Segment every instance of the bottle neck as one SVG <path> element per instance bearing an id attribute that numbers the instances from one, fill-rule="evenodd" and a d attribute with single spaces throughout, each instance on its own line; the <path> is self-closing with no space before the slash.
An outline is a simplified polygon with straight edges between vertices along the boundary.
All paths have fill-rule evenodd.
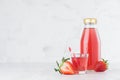
<path id="1" fill-rule="evenodd" d="M 96 24 L 85 24 L 85 28 L 96 28 Z"/>

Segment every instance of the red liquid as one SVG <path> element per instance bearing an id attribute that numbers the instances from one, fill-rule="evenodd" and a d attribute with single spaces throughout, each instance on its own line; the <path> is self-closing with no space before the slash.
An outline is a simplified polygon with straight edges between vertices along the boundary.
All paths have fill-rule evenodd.
<path id="1" fill-rule="evenodd" d="M 100 58 L 100 41 L 95 28 L 84 28 L 81 40 L 81 53 L 88 53 L 89 54 L 88 59 L 88 65 L 87 69 L 89 70 L 93 70 L 94 68 L 94 66 L 96 63 Z"/>
<path id="2" fill-rule="evenodd" d="M 87 68 L 87 57 L 72 57 L 72 62 L 74 66 L 76 71 L 85 71 Z"/>

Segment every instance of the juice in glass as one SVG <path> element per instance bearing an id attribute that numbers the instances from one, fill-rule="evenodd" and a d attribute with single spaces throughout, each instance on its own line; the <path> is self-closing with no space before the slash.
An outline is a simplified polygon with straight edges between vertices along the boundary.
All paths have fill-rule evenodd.
<path id="1" fill-rule="evenodd" d="M 76 71 L 78 71 L 80 73 L 86 73 L 87 68 L 88 54 L 86 54 L 74 53 L 74 56 L 70 57 L 72 58 L 72 62 Z M 78 55 L 79 55 L 79 56 L 78 57 Z"/>

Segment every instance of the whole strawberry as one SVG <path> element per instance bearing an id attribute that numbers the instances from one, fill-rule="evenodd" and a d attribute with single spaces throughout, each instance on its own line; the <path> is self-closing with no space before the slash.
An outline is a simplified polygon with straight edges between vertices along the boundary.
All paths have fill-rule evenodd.
<path id="1" fill-rule="evenodd" d="M 107 70 L 108 69 L 108 65 L 107 60 L 102 59 L 102 61 L 98 61 L 95 66 L 94 69 L 96 72 L 103 72 Z"/>

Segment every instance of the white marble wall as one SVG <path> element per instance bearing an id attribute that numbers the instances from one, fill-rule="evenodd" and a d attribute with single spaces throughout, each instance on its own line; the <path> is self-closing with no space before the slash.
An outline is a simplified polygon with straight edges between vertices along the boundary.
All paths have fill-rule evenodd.
<path id="1" fill-rule="evenodd" d="M 68 41 L 75 38 L 79 39 L 78 38 L 80 37 L 83 26 L 83 21 L 82 23 L 83 18 L 88 17 L 96 17 L 98 20 L 98 29 L 101 37 L 102 45 L 102 49 L 101 53 L 103 58 L 109 59 L 111 62 L 115 62 L 120 61 L 120 57 L 119 59 L 120 53 L 120 36 L 119 38 L 120 30 L 120 0 L 0 0 L 0 63 L 24 62 L 53 62 L 58 59 L 60 59 L 63 55 L 64 57 L 64 52 Z"/>

